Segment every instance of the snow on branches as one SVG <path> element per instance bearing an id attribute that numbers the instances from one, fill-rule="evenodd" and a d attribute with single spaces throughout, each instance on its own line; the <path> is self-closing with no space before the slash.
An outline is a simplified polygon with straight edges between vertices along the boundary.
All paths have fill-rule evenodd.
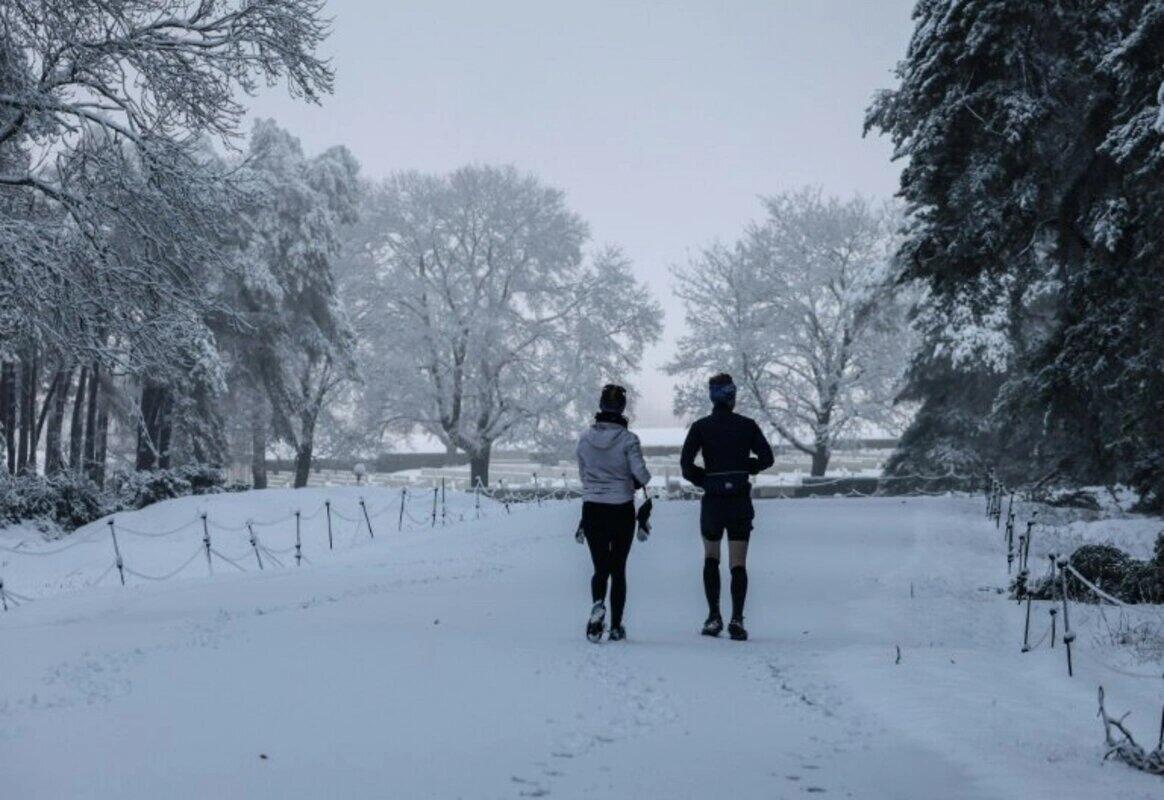
<path id="1" fill-rule="evenodd" d="M 813 474 L 823 474 L 836 441 L 869 425 L 893 427 L 898 423 L 892 400 L 910 349 L 911 335 L 905 323 L 902 290 L 891 283 L 891 258 L 897 214 L 859 197 L 843 202 L 812 189 L 766 198 L 767 218 L 748 227 L 742 239 L 729 246 L 718 244 L 706 248 L 687 268 L 676 271 L 677 294 L 685 303 L 689 333 L 679 341 L 679 355 L 668 366 L 668 370 L 689 380 L 677 390 L 676 411 L 692 414 L 706 408 L 705 383 L 707 376 L 720 370 L 731 372 L 740 386 L 740 403 L 797 449 L 813 457 Z"/>
<path id="2" fill-rule="evenodd" d="M 659 338 L 661 310 L 632 276 L 629 261 L 614 248 L 583 255 L 589 235 L 586 224 L 565 206 L 563 193 L 512 167 L 465 167 L 445 176 L 401 173 L 372 189 L 362 245 L 344 272 L 344 291 L 358 328 L 360 360 L 366 366 L 365 403 L 377 429 L 423 430 L 471 456 L 473 478 L 487 482 L 490 450 L 499 439 L 550 445 L 574 429 L 591 409 L 601 383 L 625 377 L 638 367 L 644 347 Z"/>

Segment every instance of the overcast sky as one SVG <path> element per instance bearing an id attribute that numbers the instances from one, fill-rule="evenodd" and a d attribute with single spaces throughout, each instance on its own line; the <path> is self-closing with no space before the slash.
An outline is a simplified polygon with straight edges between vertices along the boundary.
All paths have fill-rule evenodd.
<path id="1" fill-rule="evenodd" d="M 379 176 L 401 169 L 447 171 L 467 163 L 512 163 L 566 192 L 569 205 L 590 223 L 595 243 L 620 244 L 667 311 L 665 342 L 650 351 L 636 385 L 640 392 L 637 425 L 671 425 L 671 380 L 660 371 L 683 328 L 682 308 L 671 295 L 669 269 L 705 243 L 733 238 L 759 211 L 758 196 L 814 183 L 835 194 L 892 195 L 899 171 L 886 140 L 861 138 L 863 114 L 873 91 L 891 85 L 891 70 L 906 49 L 914 0 L 708 0 L 545 2 L 399 0 L 331 0 L 334 31 L 324 49 L 336 68 L 336 92 L 318 108 L 295 102 L 282 91 L 266 91 L 254 101 L 252 115 L 273 117 L 297 134 L 311 153 L 340 142 L 355 152 L 366 175 Z"/>

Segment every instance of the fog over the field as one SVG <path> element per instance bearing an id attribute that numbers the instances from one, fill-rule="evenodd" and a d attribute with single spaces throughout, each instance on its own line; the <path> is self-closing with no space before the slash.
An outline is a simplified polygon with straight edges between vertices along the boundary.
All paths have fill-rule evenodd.
<path id="1" fill-rule="evenodd" d="M 671 425 L 672 379 L 657 368 L 671 357 L 683 330 L 681 305 L 670 293 L 670 268 L 703 244 L 736 236 L 746 221 L 762 215 L 758 197 L 814 183 L 842 197 L 856 191 L 880 197 L 893 195 L 898 172 L 886 140 L 861 137 L 863 112 L 874 90 L 892 85 L 890 72 L 910 35 L 912 0 L 740 1 L 729 5 L 685 0 L 663 3 L 598 1 L 581 4 L 510 2 L 336 0 L 331 5 L 335 31 L 322 47 L 336 69 L 336 92 L 316 108 L 291 99 L 282 86 L 262 93 L 250 107 L 252 117 L 273 117 L 297 133 L 312 153 L 342 141 L 356 154 L 367 177 L 404 169 L 444 172 L 467 163 L 512 163 L 567 191 L 567 203 L 590 222 L 596 243 L 620 244 L 667 311 L 664 340 L 648 353 L 638 384 L 644 395 L 636 408 L 639 425 Z"/>

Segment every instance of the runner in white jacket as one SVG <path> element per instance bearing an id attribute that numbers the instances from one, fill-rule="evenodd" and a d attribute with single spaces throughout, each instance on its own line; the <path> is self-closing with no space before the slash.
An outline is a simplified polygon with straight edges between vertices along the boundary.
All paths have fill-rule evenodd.
<path id="1" fill-rule="evenodd" d="M 651 477 L 644 461 L 638 436 L 629 431 L 625 417 L 626 393 L 623 387 L 611 384 L 604 387 L 594 424 L 580 436 L 576 451 L 580 476 L 583 486 L 583 511 L 577 537 L 588 544 L 594 567 L 591 585 L 593 606 L 587 625 L 587 637 L 592 641 L 600 641 L 604 629 L 607 588 L 609 582 L 611 609 L 610 641 L 625 639 L 622 617 L 626 596 L 626 563 L 635 533 L 636 515 L 633 498 L 636 489 L 645 488 Z M 649 533 L 650 498 L 639 511 L 640 539 L 644 541 Z"/>

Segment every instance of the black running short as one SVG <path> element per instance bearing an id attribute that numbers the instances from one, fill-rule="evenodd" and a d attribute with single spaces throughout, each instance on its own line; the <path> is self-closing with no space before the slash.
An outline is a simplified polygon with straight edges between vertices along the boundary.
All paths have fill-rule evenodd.
<path id="1" fill-rule="evenodd" d="M 750 497 L 726 497 L 705 495 L 701 502 L 700 528 L 703 538 L 715 542 L 721 541 L 726 530 L 728 541 L 749 541 L 753 525 L 754 509 Z"/>

